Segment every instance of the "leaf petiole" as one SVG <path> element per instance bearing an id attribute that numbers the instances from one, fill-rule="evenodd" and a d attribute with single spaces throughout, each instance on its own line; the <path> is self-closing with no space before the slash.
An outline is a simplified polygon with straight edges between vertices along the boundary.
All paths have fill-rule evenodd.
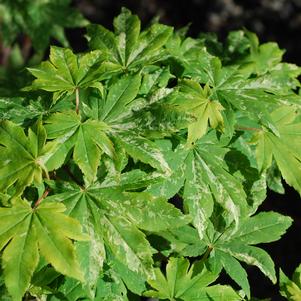
<path id="1" fill-rule="evenodd" d="M 79 93 L 79 89 L 78 86 L 75 90 L 76 102 L 76 114 L 79 114 L 79 108 L 80 102 Z"/>
<path id="2" fill-rule="evenodd" d="M 38 199 L 35 203 L 33 207 L 33 209 L 36 209 L 42 201 L 46 198 L 50 191 L 50 190 L 48 187 L 44 192 L 40 198 L 38 198 Z"/>

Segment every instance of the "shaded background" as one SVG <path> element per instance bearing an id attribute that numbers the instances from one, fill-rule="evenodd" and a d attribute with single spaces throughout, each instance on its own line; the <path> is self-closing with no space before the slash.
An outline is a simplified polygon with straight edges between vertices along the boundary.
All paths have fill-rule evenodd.
<path id="1" fill-rule="evenodd" d="M 111 30 L 113 18 L 119 13 L 122 6 L 129 8 L 140 17 L 144 26 L 154 17 L 159 16 L 161 22 L 173 26 L 178 29 L 190 23 L 189 35 L 197 37 L 200 32 L 216 32 L 222 41 L 229 31 L 245 27 L 257 34 L 262 42 L 271 41 L 277 41 L 281 48 L 287 49 L 283 60 L 301 65 L 301 44 L 298 40 L 301 36 L 301 0 L 243 0 L 239 1 L 229 0 L 182 0 L 128 0 L 124 1 L 114 0 L 77 0 L 73 2 L 91 22 L 100 23 Z M 301 247 L 301 201 L 299 196 L 291 187 L 286 186 L 286 195 L 280 195 L 269 191 L 267 199 L 259 210 L 274 210 L 290 216 L 294 219 L 294 224 L 280 241 L 262 246 L 271 256 L 274 260 L 277 268 L 281 267 L 286 274 L 290 276 L 301 261 L 300 251 Z M 255 268 L 247 267 L 248 273 L 253 295 L 258 298 L 266 298 L 271 297 L 273 301 L 286 300 L 279 296 L 279 288 L 275 286 Z M 78 51 L 86 50 L 87 45 L 83 37 L 84 29 L 68 30 L 67 34 L 73 48 Z M 227 276 L 222 276 L 222 281 L 228 281 Z"/>

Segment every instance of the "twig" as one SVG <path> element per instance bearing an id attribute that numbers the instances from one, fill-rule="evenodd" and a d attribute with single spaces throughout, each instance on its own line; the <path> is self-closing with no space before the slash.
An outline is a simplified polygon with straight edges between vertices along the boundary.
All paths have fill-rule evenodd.
<path id="1" fill-rule="evenodd" d="M 42 201 L 46 198 L 50 191 L 50 190 L 48 187 L 44 192 L 42 196 L 36 201 L 33 207 L 33 209 L 36 209 Z"/>
<path id="2" fill-rule="evenodd" d="M 235 127 L 236 130 L 240 130 L 253 131 L 260 131 L 261 129 L 260 128 L 250 127 L 239 126 Z"/>

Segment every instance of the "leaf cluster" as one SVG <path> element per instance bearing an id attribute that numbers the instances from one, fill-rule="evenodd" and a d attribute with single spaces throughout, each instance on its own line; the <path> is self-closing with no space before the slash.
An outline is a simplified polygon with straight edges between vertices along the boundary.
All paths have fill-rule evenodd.
<path id="1" fill-rule="evenodd" d="M 283 52 L 276 43 L 259 44 L 256 35 L 245 30 L 231 32 L 223 45 L 205 34 L 195 39 L 186 36 L 185 30 L 176 31 L 171 27 L 155 22 L 145 29 L 141 29 L 140 19 L 125 8 L 114 21 L 114 30 L 110 31 L 99 24 L 87 26 L 88 52 L 76 54 L 69 48 L 51 47 L 49 59 L 27 69 L 34 80 L 12 97 L 0 95 L 0 244 L 1 258 L 0 289 L 7 300 L 20 301 L 25 296 L 51 301 L 62 300 L 137 300 L 142 296 L 174 301 L 219 300 L 252 300 L 246 266 L 255 266 L 275 284 L 277 279 L 273 260 L 261 245 L 278 240 L 291 225 L 293 219 L 275 212 L 256 212 L 265 199 L 267 187 L 279 193 L 283 193 L 282 179 L 301 193 L 301 121 L 298 77 L 301 71 L 298 66 L 282 62 Z M 225 272 L 233 281 L 233 286 L 220 284 L 219 275 Z M 282 292 L 289 291 L 292 286 L 282 274 Z M 29 1 L 27 5 L 51 5 L 46 1 Z M 14 9 L 19 1 L 5 4 Z M 70 1 L 57 1 L 62 6 Z"/>

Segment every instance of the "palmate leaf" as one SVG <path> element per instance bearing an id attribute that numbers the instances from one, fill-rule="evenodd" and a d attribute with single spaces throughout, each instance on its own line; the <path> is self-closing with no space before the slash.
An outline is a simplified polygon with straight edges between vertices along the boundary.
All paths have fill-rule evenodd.
<path id="1" fill-rule="evenodd" d="M 204 260 L 210 253 L 209 263 L 215 269 L 219 267 L 223 267 L 230 277 L 239 284 L 247 295 L 250 296 L 250 289 L 246 272 L 238 261 L 243 261 L 248 264 L 256 266 L 268 277 L 274 282 L 276 281 L 274 266 L 273 262 L 267 253 L 258 247 L 253 246 L 254 244 L 274 241 L 280 238 L 281 236 L 291 224 L 291 219 L 276 213 L 263 212 L 256 216 L 242 219 L 240 224 L 241 230 L 234 230 L 235 226 L 233 224 L 224 231 L 219 231 L 215 229 L 211 222 L 209 222 L 204 238 L 200 241 L 197 231 L 191 227 L 187 226 L 172 230 L 167 231 L 162 234 L 167 240 L 171 242 L 171 251 L 186 256 L 191 256 L 195 257 L 204 254 Z M 214 215 L 211 219 L 215 218 L 218 220 Z"/>
<path id="2" fill-rule="evenodd" d="M 82 103 L 82 111 L 86 117 L 101 120 L 111 126 L 113 134 L 130 130 L 133 130 L 135 136 L 139 133 L 144 136 L 150 137 L 164 137 L 176 132 L 180 129 L 185 128 L 194 117 L 190 114 L 177 110 L 173 104 L 169 99 L 173 93 L 174 89 L 163 88 L 146 96 L 140 97 L 140 93 L 148 93 L 151 88 L 146 86 L 155 84 L 154 82 L 146 83 L 145 77 L 141 80 L 141 74 L 132 74 L 130 75 L 124 75 L 114 81 L 103 89 L 102 93 L 95 90 L 87 94 Z"/>
<path id="3" fill-rule="evenodd" d="M 122 77 L 109 87 L 107 94 L 103 98 L 98 100 L 99 105 L 98 110 L 94 110 L 94 114 L 99 114 L 96 119 L 98 119 L 112 125 L 117 123 L 124 118 L 132 113 L 132 109 L 140 87 L 141 81 L 141 76 L 138 74 L 128 76 L 126 75 Z"/>
<path id="4" fill-rule="evenodd" d="M 238 30 L 230 33 L 228 37 L 227 50 L 233 57 L 234 59 L 230 59 L 230 64 L 238 64 L 241 72 L 247 74 L 255 74 L 260 76 L 265 74 L 269 76 L 270 81 L 270 87 L 276 87 L 284 92 L 291 92 L 291 90 L 301 86 L 297 78 L 300 74 L 301 70 L 297 65 L 281 62 L 285 51 L 279 48 L 278 43 L 271 42 L 260 44 L 256 34 L 247 30 Z M 238 54 L 238 59 L 235 58 Z"/>
<path id="5" fill-rule="evenodd" d="M 276 108 L 280 105 L 300 104 L 300 98 L 291 91 L 288 92 L 287 87 L 283 87 L 273 81 L 273 77 L 269 75 L 265 75 L 257 78 L 249 78 L 249 75 L 241 73 L 237 66 L 222 67 L 221 62 L 218 58 L 214 57 L 206 60 L 199 69 L 199 74 L 194 76 L 197 79 L 202 83 L 208 85 L 211 89 L 210 99 L 213 100 L 219 101 L 223 106 L 228 105 L 228 111 L 235 110 L 239 110 L 241 114 L 248 116 L 253 120 L 263 124 L 277 134 L 277 129 L 271 118 L 269 113 L 272 108 Z"/>
<path id="6" fill-rule="evenodd" d="M 36 126 L 28 130 L 28 136 L 26 136 L 22 128 L 9 121 L 1 121 L 0 126 L 0 190 L 4 191 L 11 186 L 15 184 L 16 193 L 21 193 L 25 187 L 29 185 L 33 182 L 41 184 L 43 173 L 47 175 L 48 171 L 45 158 L 47 158 L 58 146 L 54 143 L 46 143 L 46 131 L 39 121 Z"/>
<path id="7" fill-rule="evenodd" d="M 156 279 L 147 281 L 155 290 L 148 291 L 143 295 L 161 299 L 190 301 L 195 300 L 219 300 L 230 301 L 241 300 L 241 298 L 231 287 L 218 285 L 208 286 L 217 279 L 219 271 L 215 272 L 209 271 L 203 263 L 197 262 L 190 266 L 188 259 L 182 258 L 175 258 L 171 257 L 166 267 L 166 277 L 162 274 L 161 270 L 157 268 L 155 271 Z"/>
<path id="8" fill-rule="evenodd" d="M 97 87 L 97 88 L 101 87 L 99 81 L 102 76 L 104 71 L 101 67 L 101 64 L 104 59 L 101 51 L 94 51 L 81 55 L 76 55 L 69 49 L 52 46 L 50 50 L 50 61 L 42 62 L 38 67 L 27 68 L 36 78 L 30 86 L 25 88 L 25 90 L 35 90 L 40 89 L 52 92 L 54 92 L 54 100 L 56 100 L 63 95 L 68 94 L 72 94 L 77 88 Z"/>
<path id="9" fill-rule="evenodd" d="M 88 243 L 82 242 L 76 245 L 90 244 L 86 249 L 87 253 L 81 252 L 82 256 L 86 257 L 90 256 L 89 260 L 85 261 L 85 267 L 87 278 L 91 285 L 95 285 L 96 277 L 91 277 L 91 270 L 100 270 L 106 255 L 99 252 L 100 249 L 104 250 L 104 246 L 109 250 L 110 254 L 126 268 L 135 273 L 144 279 L 153 275 L 152 261 L 152 249 L 144 234 L 139 229 L 150 231 L 156 231 L 160 232 L 169 228 L 175 228 L 187 223 L 190 219 L 182 215 L 181 212 L 168 203 L 165 199 L 155 198 L 147 193 L 136 193 L 122 192 L 118 186 L 106 187 L 90 186 L 85 189 L 75 186 L 64 192 L 50 197 L 47 199 L 58 202 L 62 202 L 66 205 L 68 214 L 83 222 L 85 231 L 90 234 L 91 239 Z M 120 272 L 124 277 L 128 277 L 129 273 Z M 98 254 L 94 260 L 90 254 Z"/>
<path id="10" fill-rule="evenodd" d="M 301 158 L 300 145 L 301 122 L 294 122 L 297 115 L 294 107 L 281 107 L 273 112 L 271 115 L 274 123 L 277 124 L 277 128 L 280 136 L 278 137 L 263 127 L 255 136 L 253 141 L 257 143 L 256 154 L 259 169 L 264 170 L 268 168 L 272 165 L 272 159 L 274 158 L 283 178 L 288 184 L 292 186 L 301 194 L 301 184 L 300 180 L 301 172 L 301 164 L 300 162 Z"/>
<path id="11" fill-rule="evenodd" d="M 131 70 L 142 69 L 144 66 L 152 64 L 165 58 L 163 47 L 171 35 L 172 33 L 172 28 L 168 26 L 160 24 L 154 24 L 146 30 L 140 33 L 140 20 L 136 15 L 132 15 L 130 11 L 124 8 L 123 8 L 120 15 L 114 19 L 114 33 L 99 25 L 92 25 L 88 26 L 89 47 L 94 50 L 100 50 L 107 54 L 107 58 L 111 65 L 122 72 L 122 70 Z"/>
<path id="12" fill-rule="evenodd" d="M 277 43 L 271 42 L 265 43 L 260 45 L 258 38 L 255 33 L 251 32 L 247 30 L 240 30 L 232 32 L 228 35 L 226 49 L 229 54 L 230 58 L 229 59 L 231 63 L 235 63 L 241 65 L 240 67 L 243 72 L 251 73 L 255 74 L 260 75 L 270 72 L 273 67 L 277 66 L 281 62 L 284 51 L 280 49 Z M 232 61 L 231 58 L 235 58 Z"/>
<path id="13" fill-rule="evenodd" d="M 54 139 L 59 145 L 55 152 L 50 155 L 47 159 L 46 165 L 51 169 L 56 169 L 62 165 L 69 151 L 73 148 L 73 157 L 75 161 L 79 166 L 89 182 L 95 181 L 97 169 L 100 163 L 100 159 L 102 152 L 103 152 L 112 157 L 114 156 L 114 149 L 112 143 L 105 133 L 108 127 L 105 123 L 98 121 L 89 119 L 82 123 L 79 116 L 74 111 L 69 111 L 64 113 L 57 113 L 52 115 L 46 122 L 45 128 L 46 128 L 48 139 Z"/>
<path id="14" fill-rule="evenodd" d="M 83 108 L 85 115 L 91 118 L 99 120 L 103 123 L 107 124 L 107 135 L 124 150 L 129 155 L 134 159 L 150 165 L 154 168 L 164 172 L 169 173 L 170 169 L 163 157 L 160 150 L 154 142 L 141 135 L 137 130 L 137 122 L 136 117 L 133 113 L 133 109 L 138 105 L 140 100 L 137 96 L 141 82 L 141 76 L 137 74 L 135 75 L 125 75 L 115 81 L 103 95 L 97 95 L 84 104 Z"/>
<path id="15" fill-rule="evenodd" d="M 175 74 L 179 77 L 184 77 L 195 78 L 200 72 L 200 68 L 204 63 L 209 61 L 212 55 L 210 55 L 200 39 L 194 39 L 189 37 L 185 37 L 186 32 L 181 30 L 174 33 L 167 42 L 166 45 L 167 52 L 169 53 L 173 60 L 171 66 L 170 66 Z"/>
<path id="16" fill-rule="evenodd" d="M 221 218 L 225 218 L 228 222 L 234 221 L 237 227 L 241 217 L 247 214 L 247 208 L 246 195 L 244 191 L 242 183 L 236 178 L 230 174 L 227 166 L 224 161 L 224 157 L 228 151 L 216 138 L 213 132 L 205 136 L 190 147 L 180 145 L 175 154 L 170 151 L 166 153 L 174 168 L 170 177 L 165 177 L 157 184 L 152 185 L 147 189 L 156 195 L 166 195 L 170 197 L 171 193 L 177 193 L 183 185 L 184 186 L 183 195 L 185 209 L 193 216 L 193 222 L 199 233 L 200 238 L 202 239 L 206 230 L 206 226 L 213 211 L 215 204 L 219 204 L 224 210 L 221 214 Z"/>
<path id="17" fill-rule="evenodd" d="M 210 252 L 210 260 L 213 265 L 221 265 L 233 280 L 237 282 L 249 297 L 250 291 L 247 274 L 238 261 L 242 261 L 250 265 L 255 265 L 274 283 L 276 283 L 276 278 L 274 264 L 268 253 L 261 249 L 252 245 L 266 243 L 278 240 L 286 231 L 292 223 L 292 219 L 274 212 L 262 212 L 254 216 L 242 219 L 239 229 L 234 230 L 235 226 L 230 226 L 223 232 L 216 231 L 211 223 L 206 231 L 206 235 L 204 238 L 208 246 Z"/>
<path id="18" fill-rule="evenodd" d="M 74 247 L 70 239 L 79 240 L 86 240 L 87 236 L 83 234 L 79 222 L 63 214 L 65 210 L 65 206 L 54 202 L 50 203 L 44 202 L 36 208 L 31 208 L 28 202 L 18 199 L 13 207 L 9 208 L 0 208 L 0 250 L 4 249 L 2 257 L 2 264 L 4 271 L 5 282 L 9 292 L 15 301 L 21 300 L 29 285 L 33 273 L 39 262 L 40 254 L 59 272 L 84 282 L 83 274 L 80 269 L 79 264 L 76 258 Z"/>
<path id="19" fill-rule="evenodd" d="M 189 144 L 193 143 L 200 138 L 207 132 L 208 124 L 213 128 L 223 130 L 224 124 L 223 117 L 221 112 L 224 108 L 218 101 L 214 101 L 210 100 L 209 91 L 209 87 L 207 86 L 203 89 L 198 82 L 191 80 L 183 80 L 180 85 L 179 104 L 175 101 L 174 105 L 175 104 L 179 110 L 189 111 L 196 119 L 196 121 L 188 125 L 188 134 L 187 143 Z"/>

